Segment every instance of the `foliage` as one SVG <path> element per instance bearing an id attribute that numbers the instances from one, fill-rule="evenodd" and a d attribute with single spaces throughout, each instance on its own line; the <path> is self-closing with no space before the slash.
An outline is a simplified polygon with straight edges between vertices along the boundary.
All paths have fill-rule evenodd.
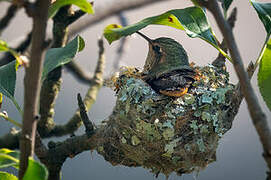
<path id="1" fill-rule="evenodd" d="M 68 63 L 69 62 L 74 58 L 76 54 L 84 49 L 85 44 L 83 39 L 79 36 L 77 36 L 77 37 L 68 43 L 65 47 L 61 48 L 52 48 L 47 51 L 45 56 L 45 60 L 43 69 L 42 78 L 44 80 L 48 74 L 49 72 L 58 67 Z"/>
<path id="2" fill-rule="evenodd" d="M 207 42 L 214 47 L 225 56 L 230 60 L 230 57 L 219 47 L 215 36 L 207 20 L 205 12 L 199 7 L 187 7 L 189 8 L 171 10 L 159 15 L 146 18 L 139 22 L 125 27 L 122 27 L 119 25 L 112 24 L 107 26 L 104 31 L 104 35 L 110 44 L 114 41 L 124 36 L 128 36 L 144 28 L 149 25 L 153 24 L 157 25 L 163 25 L 173 27 L 177 29 L 184 30 L 188 36 L 193 38 L 197 37 L 202 39 Z"/>
<path id="3" fill-rule="evenodd" d="M 173 27 L 185 31 L 190 38 L 198 37 L 204 40 L 210 44 L 214 47 L 223 55 L 228 59 L 232 61 L 230 57 L 217 45 L 217 41 L 213 31 L 210 26 L 205 13 L 198 5 L 197 0 L 192 2 L 197 6 L 183 9 L 179 9 L 171 10 L 159 15 L 143 19 L 143 20 L 137 23 L 124 27 L 114 24 L 108 25 L 104 30 L 104 35 L 110 44 L 114 41 L 120 39 L 121 37 L 130 35 L 144 28 L 149 25 L 153 24 L 157 24 L 162 25 Z M 263 23 L 265 27 L 267 33 L 267 37 L 264 45 L 260 55 L 256 62 L 256 66 L 260 63 L 263 53 L 264 55 L 264 62 L 261 63 L 259 74 L 259 81 L 260 91 L 264 99 L 267 103 L 270 109 L 271 98 L 270 97 L 270 85 L 271 79 L 270 74 L 271 70 L 270 63 L 267 64 L 269 51 L 265 49 L 271 33 L 271 3 L 259 3 L 254 1 L 250 1 L 257 12 L 259 17 Z M 222 2 L 222 7 L 224 12 L 226 18 L 226 13 L 230 6 L 233 0 L 226 0 Z"/>
<path id="4" fill-rule="evenodd" d="M 71 61 L 77 53 L 84 49 L 85 43 L 84 45 L 84 40 L 79 36 L 75 38 L 63 48 L 52 48 L 48 50 L 45 57 L 44 66 L 42 77 L 44 79 L 48 73 L 54 69 Z M 14 96 L 15 92 L 16 76 L 16 62 L 18 61 L 13 61 L 1 67 L 0 68 L 0 92 L 5 96 L 11 99 L 14 104 L 18 110 L 22 113 L 21 109 L 16 100 Z M 4 50 L 7 51 L 8 49 L 5 42 L 4 41 L 0 41 L 0 50 Z"/>
<path id="5" fill-rule="evenodd" d="M 55 15 L 60 8 L 67 5 L 71 5 L 72 4 L 77 6 L 83 11 L 90 14 L 94 14 L 94 11 L 91 3 L 90 3 L 86 0 L 58 0 L 56 1 L 50 6 L 48 14 L 48 17 L 51 18 Z"/>
<path id="6" fill-rule="evenodd" d="M 271 91 L 271 53 L 271 38 L 268 42 L 265 50 L 261 60 L 258 74 L 258 83 L 260 90 L 261 93 L 269 109 L 271 109 L 271 95 L 270 97 Z"/>
<path id="7" fill-rule="evenodd" d="M 29 162 L 28 168 L 23 179 L 24 180 L 34 180 L 32 179 L 39 180 L 46 180 L 48 176 L 48 174 L 47 170 L 44 165 L 30 158 L 28 164 Z M 19 165 L 19 152 L 3 148 L 4 149 L 0 149 L 0 168 L 13 167 L 17 169 L 18 169 Z M 0 179 L 3 180 L 16 180 L 19 179 L 15 176 L 11 174 L 6 172 L 0 171 Z"/>
<path id="8" fill-rule="evenodd" d="M 2 40 L 0 40 L 0 52 L 9 52 L 15 57 L 16 61 L 11 62 L 1 67 L 0 68 L 0 94 L 1 98 L 2 96 L 2 94 L 11 99 L 14 104 L 20 113 L 22 114 L 22 111 L 15 98 L 14 97 L 15 90 L 16 76 L 16 72 L 20 64 L 21 65 L 24 63 L 23 56 L 21 56 L 15 51 L 11 48 L 10 48 L 6 42 Z M 1 99 L 0 103 L 2 103 L 2 98 Z"/>
<path id="9" fill-rule="evenodd" d="M 251 1 L 251 2 L 264 26 L 267 34 L 265 42 L 260 54 L 256 62 L 256 65 L 260 64 L 258 75 L 258 83 L 260 90 L 261 94 L 267 105 L 270 110 L 271 110 L 271 95 L 270 97 L 271 91 L 271 41 L 270 37 L 271 33 L 271 3 L 261 3 L 253 1 Z"/>
<path id="10" fill-rule="evenodd" d="M 7 97 L 11 99 L 14 104 L 19 111 L 20 112 L 22 112 L 14 96 L 15 92 L 16 76 L 16 69 L 15 65 L 16 61 L 13 61 L 5 65 L 0 67 L 0 93 Z"/>
<path id="11" fill-rule="evenodd" d="M 255 9 L 258 14 L 259 17 L 264 25 L 265 29 L 267 33 L 267 37 L 269 37 L 271 33 L 271 3 L 260 3 L 255 1 L 251 1 L 251 3 Z"/>
<path id="12" fill-rule="evenodd" d="M 18 178 L 12 174 L 5 172 L 1 172 L 0 170 L 0 179 L 3 180 L 18 180 Z"/>

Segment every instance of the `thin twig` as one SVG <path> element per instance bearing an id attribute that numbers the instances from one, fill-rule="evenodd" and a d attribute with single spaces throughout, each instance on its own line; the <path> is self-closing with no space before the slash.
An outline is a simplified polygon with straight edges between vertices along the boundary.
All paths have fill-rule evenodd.
<path id="1" fill-rule="evenodd" d="M 219 53 L 217 58 L 212 62 L 212 66 L 213 65 L 217 67 L 225 67 L 225 60 L 226 60 L 225 56 L 224 56 L 220 53 Z M 235 7 L 232 11 L 228 19 L 227 20 L 232 29 L 233 29 L 236 21 L 237 15 L 237 8 Z M 224 37 L 223 40 L 220 45 L 220 47 L 223 51 L 227 52 L 227 45 Z"/>
<path id="2" fill-rule="evenodd" d="M 5 120 L 16 126 L 20 128 L 22 128 L 22 124 L 20 123 L 19 123 L 8 116 L 7 113 L 0 112 L 0 117 L 4 118 Z"/>
<path id="3" fill-rule="evenodd" d="M 252 119 L 254 125 L 260 138 L 260 140 L 263 146 L 264 152 L 264 156 L 270 171 L 271 169 L 271 132 L 268 125 L 266 117 L 262 110 L 260 106 L 256 95 L 251 85 L 249 77 L 245 69 L 234 37 L 230 26 L 225 20 L 216 0 L 209 0 L 205 7 L 210 10 L 214 17 L 225 39 L 231 55 L 233 62 L 234 67 L 239 79 L 242 93 L 246 99 L 250 115 Z"/>
<path id="4" fill-rule="evenodd" d="M 78 104 L 80 111 L 80 116 L 83 123 L 85 127 L 85 131 L 87 136 L 90 137 L 93 135 L 94 131 L 94 127 L 92 123 L 89 119 L 87 114 L 87 110 L 85 106 L 81 97 L 80 93 L 78 93 L 77 96 Z"/>
<path id="5" fill-rule="evenodd" d="M 24 84 L 24 110 L 23 119 L 22 136 L 20 142 L 20 153 L 21 151 L 20 160 L 19 179 L 22 179 L 27 168 L 28 164 L 28 160 L 29 156 L 33 156 L 35 141 L 36 127 L 38 111 L 38 100 L 40 92 L 40 88 L 41 76 L 43 62 L 44 50 L 42 47 L 44 43 L 45 39 L 46 30 L 47 24 L 47 17 L 50 0 L 37 0 L 35 4 L 35 13 L 33 17 L 32 41 L 31 39 L 32 45 L 30 55 L 30 60 L 29 67 L 26 67 L 25 73 Z"/>

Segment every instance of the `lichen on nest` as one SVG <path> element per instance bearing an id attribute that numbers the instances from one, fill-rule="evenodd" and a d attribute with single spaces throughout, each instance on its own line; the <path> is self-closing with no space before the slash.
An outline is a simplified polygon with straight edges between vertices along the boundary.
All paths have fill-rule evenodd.
<path id="1" fill-rule="evenodd" d="M 141 78 L 141 72 L 135 68 L 126 67 L 122 68 L 118 77 L 114 77 L 117 100 L 113 112 L 104 126 L 105 135 L 104 139 L 98 146 L 97 151 L 104 156 L 105 159 L 114 165 L 139 166 L 150 169 L 154 174 L 163 173 L 167 175 L 173 172 L 180 174 L 187 173 L 204 168 L 209 163 L 215 161 L 216 157 L 216 149 L 218 145 L 218 141 L 231 127 L 232 120 L 229 119 L 229 114 L 232 109 L 232 97 L 235 96 L 235 86 L 229 83 L 229 76 L 227 72 L 211 65 L 201 67 L 194 67 L 196 74 L 195 81 L 190 89 L 188 93 L 178 98 L 165 96 L 156 92 L 145 82 Z"/>

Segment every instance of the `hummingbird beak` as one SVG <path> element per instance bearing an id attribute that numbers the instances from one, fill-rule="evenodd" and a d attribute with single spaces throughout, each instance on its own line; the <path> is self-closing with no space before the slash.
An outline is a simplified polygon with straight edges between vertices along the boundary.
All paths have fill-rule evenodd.
<path id="1" fill-rule="evenodd" d="M 153 40 L 148 37 L 142 33 L 138 31 L 135 32 L 138 34 L 146 40 L 152 45 L 153 45 Z"/>

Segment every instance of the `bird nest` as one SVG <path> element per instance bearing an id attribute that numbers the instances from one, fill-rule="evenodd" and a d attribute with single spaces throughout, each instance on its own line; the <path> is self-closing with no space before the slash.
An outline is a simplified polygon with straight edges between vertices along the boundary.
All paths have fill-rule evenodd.
<path id="1" fill-rule="evenodd" d="M 173 172 L 177 172 L 179 174 L 188 173 L 202 169 L 212 162 L 216 160 L 216 151 L 219 139 L 231 128 L 233 118 L 237 112 L 240 103 L 236 101 L 237 93 L 235 86 L 229 83 L 229 76 L 227 72 L 211 65 L 203 67 L 193 67 L 196 72 L 195 81 L 192 86 L 186 94 L 178 98 L 162 95 L 156 92 L 145 82 L 141 78 L 141 72 L 135 68 L 122 68 L 119 77 L 114 77 L 117 100 L 112 114 L 103 126 L 103 139 L 97 147 L 97 151 L 108 161 L 114 165 L 139 166 L 150 169 L 154 174 L 164 173 L 166 176 Z"/>

